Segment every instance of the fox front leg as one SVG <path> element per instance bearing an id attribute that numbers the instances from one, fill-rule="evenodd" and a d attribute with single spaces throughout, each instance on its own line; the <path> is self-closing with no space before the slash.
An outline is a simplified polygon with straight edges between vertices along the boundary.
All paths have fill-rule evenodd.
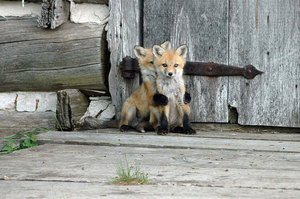
<path id="1" fill-rule="evenodd" d="M 184 98 L 184 102 L 185 104 L 189 104 L 191 101 L 191 97 L 190 93 L 186 92 L 185 91 Z"/>

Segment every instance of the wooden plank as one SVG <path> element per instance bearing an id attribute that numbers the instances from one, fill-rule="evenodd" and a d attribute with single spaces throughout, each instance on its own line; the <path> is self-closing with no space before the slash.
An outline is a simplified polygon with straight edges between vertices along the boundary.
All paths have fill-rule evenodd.
<path id="1" fill-rule="evenodd" d="M 0 50 L 1 54 L 0 61 L 0 91 L 54 91 L 69 88 L 94 89 L 99 90 L 106 90 L 104 72 L 106 66 L 102 63 L 103 58 L 101 49 L 102 41 L 103 26 L 87 24 L 77 24 L 67 23 L 55 30 L 50 30 L 38 28 L 36 22 L 36 18 L 10 18 L 6 21 L 0 21 Z"/>
<path id="2" fill-rule="evenodd" d="M 107 32 L 107 37 L 109 49 L 111 53 L 110 58 L 111 67 L 109 75 L 109 89 L 112 99 L 117 111 L 115 112 L 117 113 L 116 118 L 119 119 L 121 110 L 122 104 L 129 95 L 138 87 L 139 83 L 139 77 L 137 76 L 133 79 L 125 79 L 121 76 L 119 68 L 119 64 L 123 57 L 130 56 L 134 56 L 133 50 L 133 46 L 141 44 L 141 22 L 140 18 L 141 18 L 140 0 L 134 0 L 130 1 L 126 0 L 116 0 L 112 1 L 109 1 L 110 15 Z"/>
<path id="3" fill-rule="evenodd" d="M 199 2 L 198 0 L 180 1 L 181 0 L 171 1 L 166 1 L 155 0 L 151 1 L 144 1 L 144 46 L 151 47 L 155 44 L 159 44 L 166 40 L 171 40 L 174 47 L 180 44 L 188 44 L 188 61 L 210 61 L 227 64 L 227 43 L 228 41 L 227 22 L 228 1 L 207 0 Z M 191 105 L 192 109 L 191 116 L 191 121 L 196 122 L 228 122 L 227 91 L 228 77 L 221 77 L 217 78 L 193 76 L 186 76 L 187 91 L 191 93 L 192 99 Z"/>
<path id="4" fill-rule="evenodd" d="M 24 130 L 28 130 L 34 128 L 40 127 L 44 127 L 55 130 L 53 129 L 55 129 L 56 120 L 55 122 L 55 114 L 52 112 L 27 112 L 7 111 L 0 111 L 0 119 L 1 123 L 0 128 L 0 135 L 4 132 L 14 133 L 23 131 Z"/>
<path id="5" fill-rule="evenodd" d="M 264 132 L 256 133 L 249 131 L 243 131 L 243 132 L 232 129 L 229 130 L 223 129 L 223 131 L 213 130 L 208 129 L 207 131 L 201 130 L 200 131 L 197 127 L 194 129 L 197 129 L 197 134 L 193 135 L 192 137 L 203 138 L 214 138 L 227 139 L 252 140 L 256 140 L 277 141 L 285 141 L 300 142 L 300 131 L 296 132 L 284 132 L 286 133 L 278 132 Z M 119 130 L 114 127 L 108 127 L 105 129 L 101 129 L 84 131 L 84 132 L 91 133 L 99 133 L 116 134 L 120 134 Z M 186 135 L 170 133 L 168 136 L 176 137 L 180 136 L 181 137 L 191 137 Z M 130 132 L 126 132 L 126 134 L 135 135 L 141 135 L 141 133 L 137 132 L 133 132 L 128 131 Z M 147 132 L 144 136 L 153 135 L 151 136 L 157 135 L 156 132 Z"/>
<path id="6" fill-rule="evenodd" d="M 249 0 L 241 1 L 235 0 L 230 1 L 230 32 L 229 47 L 230 55 L 229 64 L 235 64 L 239 65 L 252 64 L 256 66 L 259 70 L 266 71 L 263 75 L 257 76 L 253 81 L 238 77 L 232 77 L 229 81 L 229 105 L 237 108 L 238 114 L 238 123 L 246 125 L 282 126 L 289 127 L 300 127 L 300 97 L 299 93 L 300 77 L 300 31 L 299 27 L 300 21 L 300 2 L 291 0 L 284 1 L 274 0 L 276 1 L 260 0 L 262 1 Z M 288 13 L 283 11 L 288 9 Z"/>
<path id="7" fill-rule="evenodd" d="M 73 0 L 74 3 L 85 3 L 100 4 L 108 4 L 108 0 Z M 42 2 L 42 0 L 25 0 L 25 2 Z M 15 0 L 6 0 L 9 1 L 17 1 Z"/>
<path id="8" fill-rule="evenodd" d="M 70 3 L 65 0 L 43 0 L 42 7 L 41 16 L 38 21 L 39 25 L 40 26 L 44 28 L 49 28 L 54 29 L 58 27 L 64 23 L 67 22 L 70 14 Z"/>
<path id="9" fill-rule="evenodd" d="M 147 172 L 153 183 L 158 185 L 173 184 L 185 186 L 216 187 L 263 189 L 299 190 L 300 183 L 299 181 L 300 173 L 298 161 L 299 154 L 288 153 L 257 152 L 210 150 L 174 149 L 123 147 L 94 146 L 72 145 L 52 145 L 48 144 L 16 152 L 6 156 L 0 156 L 0 178 L 3 180 L 6 175 L 10 180 L 43 181 L 61 181 L 91 183 L 109 183 L 116 175 L 116 171 L 119 165 L 127 159 L 129 164 L 133 164 L 140 165 L 142 171 Z M 20 165 L 22 162 L 22 167 L 15 165 Z"/>
<path id="10" fill-rule="evenodd" d="M 55 130 L 56 121 L 55 120 L 55 114 L 51 112 L 28 112 L 6 111 L 0 111 L 0 122 L 1 120 L 0 129 L 0 148 L 1 150 L 3 143 L 4 145 L 5 140 L 1 139 L 1 138 L 20 132 L 24 132 L 24 131 L 39 127 L 45 127 L 49 129 Z"/>
<path id="11" fill-rule="evenodd" d="M 177 148 L 184 149 L 188 148 L 195 149 L 234 150 L 243 151 L 241 150 L 250 151 L 268 151 L 277 152 L 296 153 L 300 153 L 300 147 L 299 142 L 287 141 L 258 140 L 215 138 L 203 138 L 191 136 L 162 136 L 142 134 L 137 135 L 135 134 L 126 134 L 90 133 L 86 131 L 80 132 L 66 132 L 62 135 L 61 132 L 53 132 L 49 132 L 38 135 L 38 138 L 41 143 L 67 143 L 90 144 L 101 145 L 120 146 L 152 147 L 153 148 Z M 101 132 L 110 132 L 106 130 Z"/>
<path id="12" fill-rule="evenodd" d="M 85 95 L 78 90 L 76 89 L 65 89 L 67 90 L 58 91 L 57 94 L 57 101 L 56 116 L 63 130 L 73 130 L 77 125 L 77 124 L 81 118 L 85 113 L 89 105 L 89 101 Z"/>
<path id="13" fill-rule="evenodd" d="M 295 199 L 299 198 L 299 190 L 261 189 L 259 190 L 248 188 L 209 187 L 193 186 L 184 187 L 180 185 L 172 184 L 157 185 L 137 186 L 117 186 L 100 183 L 51 182 L 31 181 L 2 181 L 0 184 L 0 190 L 2 197 L 6 198 L 23 199 L 25 195 L 28 198 L 85 198 L 95 198 L 104 197 L 120 199 L 139 198 L 173 198 L 177 199 L 184 198 L 193 198 L 204 199 L 211 198 L 215 199 L 220 198 L 227 198 L 264 199 L 271 196 L 275 199 L 280 199 L 284 198 Z"/>
<path id="14" fill-rule="evenodd" d="M 42 0 L 24 0 L 24 2 L 42 2 Z M 5 0 L 8 1 L 16 1 L 14 0 Z"/>
<path id="15" fill-rule="evenodd" d="M 73 0 L 75 4 L 76 3 L 86 3 L 101 4 L 108 4 L 108 0 Z"/>

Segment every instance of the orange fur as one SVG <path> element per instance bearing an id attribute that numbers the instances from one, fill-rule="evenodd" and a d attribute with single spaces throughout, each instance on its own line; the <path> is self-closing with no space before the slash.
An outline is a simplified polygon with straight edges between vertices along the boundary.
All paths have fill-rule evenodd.
<path id="1" fill-rule="evenodd" d="M 121 120 L 119 125 L 120 131 L 122 125 L 127 125 L 135 127 L 138 131 L 145 132 L 144 127 L 151 127 L 150 123 L 155 126 L 158 121 L 155 120 L 154 113 L 157 109 L 157 107 L 153 101 L 153 97 L 156 92 L 156 83 L 155 81 L 156 77 L 156 73 L 155 68 L 153 62 L 153 56 L 152 49 L 146 49 L 139 46 L 135 46 L 134 51 L 138 59 L 139 64 L 142 75 L 143 82 L 132 94 L 123 104 L 122 109 L 121 116 Z M 170 42 L 166 41 L 161 46 L 164 48 L 169 48 Z M 143 119 L 150 117 L 150 122 Z M 133 120 L 137 120 L 136 122 Z"/>
<path id="2" fill-rule="evenodd" d="M 190 115 L 190 108 L 188 104 L 184 104 L 183 101 L 184 94 L 186 90 L 184 81 L 183 76 L 183 70 L 186 60 L 187 47 L 184 45 L 179 47 L 175 50 L 171 49 L 167 50 L 164 49 L 159 46 L 153 46 L 154 62 L 156 68 L 157 74 L 156 84 L 158 93 L 165 95 L 169 98 L 169 104 L 164 107 L 159 109 L 160 111 L 160 116 L 164 112 L 166 116 L 169 123 L 169 127 L 172 128 L 178 126 L 183 126 L 183 118 L 184 114 Z"/>

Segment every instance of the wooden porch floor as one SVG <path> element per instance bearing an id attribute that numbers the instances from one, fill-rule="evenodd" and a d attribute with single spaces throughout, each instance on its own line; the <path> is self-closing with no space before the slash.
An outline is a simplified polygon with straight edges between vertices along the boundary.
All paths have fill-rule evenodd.
<path id="1" fill-rule="evenodd" d="M 172 134 L 165 136 L 158 136 L 154 133 L 147 133 L 143 134 L 132 132 L 121 134 L 115 129 L 103 129 L 101 130 L 74 132 L 47 132 L 38 136 L 40 146 L 14 152 L 5 156 L 0 156 L 0 192 L 1 198 L 133 198 L 282 198 L 300 198 L 300 134 L 269 134 L 226 132 L 208 132 L 198 131 L 197 135 L 187 136 Z M 130 165 L 140 165 L 141 170 L 148 174 L 151 181 L 151 185 L 140 185 L 122 186 L 109 184 L 117 174 L 116 170 L 120 164 L 127 160 Z"/>

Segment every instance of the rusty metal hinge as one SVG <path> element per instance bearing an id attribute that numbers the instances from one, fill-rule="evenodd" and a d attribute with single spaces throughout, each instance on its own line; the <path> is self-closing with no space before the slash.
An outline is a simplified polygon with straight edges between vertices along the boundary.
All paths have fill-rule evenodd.
<path id="1" fill-rule="evenodd" d="M 239 67 L 230 65 L 220 64 L 212 62 L 191 62 L 187 61 L 185 66 L 184 69 L 184 74 L 187 75 L 208 76 L 212 77 L 225 76 L 243 76 L 248 79 L 253 79 L 256 75 L 264 73 L 264 72 L 258 70 L 252 65 L 247 65 L 243 67 Z M 120 64 L 120 69 L 122 77 L 129 79 L 133 79 L 135 77 L 135 73 L 139 72 L 139 65 L 137 59 L 126 56 L 122 61 Z"/>

